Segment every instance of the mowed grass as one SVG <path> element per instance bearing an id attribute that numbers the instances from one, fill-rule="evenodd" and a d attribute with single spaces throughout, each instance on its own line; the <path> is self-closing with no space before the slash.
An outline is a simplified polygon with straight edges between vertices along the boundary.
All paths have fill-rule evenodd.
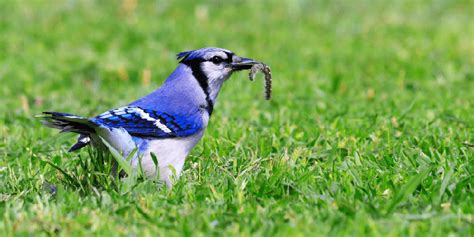
<path id="1" fill-rule="evenodd" d="M 474 231 L 474 180 L 474 4 L 470 0 L 422 1 L 210 1 L 206 3 L 191 1 L 15 1 L 1 0 L 0 9 L 0 235 L 87 236 L 94 235 L 165 236 L 174 235 L 197 236 L 219 235 L 264 236 L 401 236 L 472 236 Z M 76 138 L 41 126 L 34 116 L 44 111 L 59 111 L 91 116 L 128 103 L 156 89 L 176 66 L 175 53 L 207 46 L 216 46 L 231 49 L 239 55 L 264 61 L 272 67 L 274 79 L 273 100 L 264 101 L 262 76 L 250 83 L 246 73 L 235 74 L 224 86 L 205 135 L 186 162 L 183 175 L 171 190 L 152 180 L 140 180 L 131 184 L 115 180 L 108 175 L 110 157 L 103 157 L 87 149 L 77 153 L 66 153 Z"/>

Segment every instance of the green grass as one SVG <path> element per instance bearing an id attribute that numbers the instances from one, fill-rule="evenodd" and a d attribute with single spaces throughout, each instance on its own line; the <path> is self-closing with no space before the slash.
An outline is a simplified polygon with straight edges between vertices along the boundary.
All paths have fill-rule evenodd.
<path id="1" fill-rule="evenodd" d="M 474 148 L 468 145 L 474 143 L 474 5 L 470 0 L 404 1 L 292 1 L 276 3 L 272 1 L 212 1 L 205 3 L 190 1 L 140 1 L 135 7 L 132 1 L 18 1 L 0 0 L 0 234 L 5 235 L 131 235 L 146 236 L 167 235 L 205 236 L 212 235 L 310 236 L 347 235 L 370 236 L 472 236 L 474 231 Z M 43 127 L 33 116 L 44 111 L 61 111 L 91 116 L 134 100 L 156 89 L 176 66 L 175 56 L 177 52 L 207 46 L 217 46 L 233 50 L 239 55 L 262 60 L 273 68 L 274 96 L 270 102 L 264 100 L 261 76 L 254 82 L 249 82 L 246 73 L 235 74 L 224 86 L 204 138 L 186 161 L 184 173 L 172 190 L 152 180 L 142 180 L 135 183 L 117 182 L 108 175 L 110 158 L 85 150 L 78 153 L 67 153 L 67 149 L 75 141 L 72 135 L 57 135 L 57 131 Z M 56 194 L 51 196 L 52 184 L 57 187 Z"/>

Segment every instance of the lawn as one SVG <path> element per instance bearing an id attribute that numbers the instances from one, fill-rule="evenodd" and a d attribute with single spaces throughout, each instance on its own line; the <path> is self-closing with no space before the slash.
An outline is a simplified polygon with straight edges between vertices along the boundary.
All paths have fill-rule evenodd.
<path id="1" fill-rule="evenodd" d="M 235 236 L 474 236 L 474 4 L 471 0 L 403 1 L 210 1 L 206 3 L 191 1 L 118 1 L 0 0 L 0 231 L 0 235 L 79 236 L 100 235 L 157 236 Z M 91 116 L 128 103 L 156 89 L 177 66 L 176 53 L 207 46 L 214 46 L 231 49 L 238 55 L 258 59 L 271 66 L 274 79 L 272 101 L 264 100 L 262 75 L 250 83 L 246 73 L 235 74 L 224 86 L 205 135 L 186 162 L 183 175 L 171 190 L 153 180 L 138 180 L 132 183 L 115 180 L 107 174 L 110 159 L 87 149 L 74 153 L 66 152 L 76 138 L 42 126 L 35 116 L 43 111 L 59 111 Z"/>

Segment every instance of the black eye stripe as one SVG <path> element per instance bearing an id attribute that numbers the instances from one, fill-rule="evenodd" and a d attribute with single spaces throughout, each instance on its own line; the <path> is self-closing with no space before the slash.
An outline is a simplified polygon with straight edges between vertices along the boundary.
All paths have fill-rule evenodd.
<path id="1" fill-rule="evenodd" d="M 216 57 L 220 59 L 218 63 L 224 62 L 228 63 L 232 63 L 233 61 L 233 57 L 235 54 L 231 52 L 227 52 L 223 51 L 223 53 L 225 53 L 227 57 L 225 58 L 222 57 L 218 55 L 216 55 L 210 58 L 206 59 L 202 57 L 200 58 L 196 58 L 190 59 L 184 58 L 179 62 L 188 65 L 195 64 L 199 64 L 203 62 L 215 62 L 212 60 Z"/>
<path id="2" fill-rule="evenodd" d="M 214 63 L 219 63 L 224 62 L 231 63 L 232 61 L 232 56 L 233 58 L 232 54 L 226 52 L 227 57 L 225 58 L 220 57 L 222 56 L 214 56 L 208 60 L 206 60 Z"/>
<path id="3" fill-rule="evenodd" d="M 233 59 L 234 54 L 229 52 L 225 52 L 226 56 L 227 54 L 227 59 L 225 61 L 229 63 L 233 62 L 232 61 L 232 57 Z"/>
<path id="4" fill-rule="evenodd" d="M 215 64 L 219 64 L 225 61 L 222 57 L 218 56 L 213 56 L 209 61 L 213 62 Z"/>

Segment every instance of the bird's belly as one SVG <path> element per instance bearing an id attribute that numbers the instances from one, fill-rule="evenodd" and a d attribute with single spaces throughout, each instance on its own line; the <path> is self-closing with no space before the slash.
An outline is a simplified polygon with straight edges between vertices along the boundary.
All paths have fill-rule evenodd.
<path id="1" fill-rule="evenodd" d="M 167 186 L 171 186 L 173 182 L 173 177 L 178 178 L 184 165 L 185 160 L 189 153 L 202 137 L 203 131 L 191 136 L 179 138 L 175 138 L 151 140 L 146 141 L 146 143 L 142 145 L 139 150 L 139 155 L 142 159 L 137 158 L 133 159 L 131 163 L 134 168 L 138 168 L 141 163 L 141 168 L 147 177 L 154 177 L 158 175 L 160 179 L 166 182 Z M 158 161 L 158 174 L 156 172 L 156 166 L 151 156 L 153 152 Z"/>

